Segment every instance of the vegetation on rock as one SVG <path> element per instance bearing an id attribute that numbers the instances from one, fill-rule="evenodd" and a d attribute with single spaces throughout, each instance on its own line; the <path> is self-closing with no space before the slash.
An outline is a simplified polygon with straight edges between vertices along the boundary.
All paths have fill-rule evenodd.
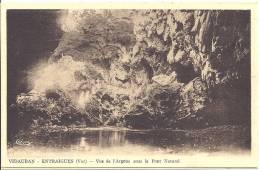
<path id="1" fill-rule="evenodd" d="M 35 75 L 30 79 L 34 87 L 30 93 L 19 95 L 15 104 L 10 106 L 10 114 L 16 114 L 18 119 L 25 124 L 31 123 L 38 126 L 53 125 L 64 126 L 75 125 L 98 126 L 103 125 L 124 126 L 136 128 L 186 128 L 203 127 L 224 124 L 250 124 L 250 13 L 246 11 L 169 10 L 156 10 L 86 10 L 69 12 L 62 16 L 60 20 L 64 33 L 60 42 L 47 64 L 36 68 Z"/>

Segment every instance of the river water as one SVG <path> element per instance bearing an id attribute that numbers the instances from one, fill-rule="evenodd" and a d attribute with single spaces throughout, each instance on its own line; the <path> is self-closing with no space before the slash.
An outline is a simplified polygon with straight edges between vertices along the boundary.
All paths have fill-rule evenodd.
<path id="1" fill-rule="evenodd" d="M 194 131 L 184 130 L 133 130 L 121 128 L 111 128 L 109 127 L 105 128 L 85 128 L 72 131 L 55 132 L 48 135 L 43 135 L 33 136 L 27 139 L 20 139 L 20 142 L 15 142 L 8 152 L 13 155 L 18 155 L 26 152 L 38 156 L 42 156 L 42 153 L 49 154 L 55 154 L 59 153 L 64 154 L 78 154 L 82 153 L 95 154 L 138 154 L 153 154 L 157 153 L 168 154 L 182 154 L 202 152 L 212 153 L 225 152 L 235 153 L 240 152 L 249 151 L 248 142 L 247 137 L 243 136 L 244 132 L 238 129 L 229 129 L 224 132 L 219 132 L 219 129 L 212 129 L 205 132 L 198 130 Z M 21 141 L 31 143 L 28 145 L 23 145 Z"/>

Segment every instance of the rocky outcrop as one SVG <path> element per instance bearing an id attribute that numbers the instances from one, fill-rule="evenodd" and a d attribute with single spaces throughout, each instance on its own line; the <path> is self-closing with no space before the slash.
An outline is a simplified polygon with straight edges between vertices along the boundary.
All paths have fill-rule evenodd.
<path id="1" fill-rule="evenodd" d="M 108 125 L 127 126 L 135 128 L 177 128 L 200 127 L 222 124 L 241 123 L 243 118 L 248 125 L 250 116 L 250 83 L 250 15 L 249 11 L 181 10 L 147 10 L 135 11 L 129 10 L 109 11 L 103 10 L 90 12 L 86 10 L 78 19 L 77 14 L 71 14 L 75 19 L 76 27 L 72 30 L 64 25 L 65 32 L 58 46 L 49 60 L 49 65 L 57 64 L 67 61 L 70 65 L 74 63 L 80 65 L 63 78 L 71 77 L 67 84 L 69 88 L 63 88 L 55 86 L 56 90 L 60 90 L 68 97 L 78 113 L 88 117 L 90 124 L 101 125 Z M 49 100 L 60 100 L 57 94 L 44 92 Z"/>
<path id="2" fill-rule="evenodd" d="M 234 122 L 232 117 L 243 117 L 247 119 L 250 107 L 240 108 L 241 104 L 250 103 L 250 71 L 250 34 L 250 24 L 249 20 L 250 14 L 248 11 L 215 11 L 199 10 L 195 11 L 189 10 L 150 10 L 140 14 L 141 16 L 148 15 L 145 21 L 134 26 L 139 30 L 134 33 L 141 39 L 137 39 L 137 44 L 146 43 L 155 39 L 159 39 L 167 44 L 163 48 L 151 50 L 152 47 L 148 45 L 145 49 L 150 52 L 149 59 L 155 56 L 160 56 L 160 62 L 161 66 L 158 67 L 156 62 L 150 64 L 154 71 L 154 78 L 161 78 L 161 85 L 169 83 L 170 78 L 169 70 L 174 70 L 176 73 L 176 80 L 184 84 L 177 99 L 179 107 L 176 111 L 176 115 L 175 119 L 181 122 L 187 120 L 192 120 L 192 122 L 203 122 L 202 124 L 212 124 Z M 242 94 L 246 94 L 246 98 L 241 97 L 236 99 L 230 96 Z M 236 103 L 240 109 L 229 108 Z M 231 113 L 238 113 L 236 116 Z M 167 61 L 166 66 L 162 66 Z M 156 70 L 160 70 L 159 74 Z M 224 95 L 219 96 L 220 93 Z M 226 101 L 233 101 L 231 103 Z"/>
<path id="3" fill-rule="evenodd" d="M 196 114 L 204 109 L 205 109 L 207 103 L 209 99 L 209 97 L 207 93 L 207 88 L 205 83 L 198 77 L 197 77 L 184 86 L 181 90 L 180 93 L 179 107 L 176 113 L 176 118 L 177 120 L 181 120 L 186 118 L 190 116 L 196 117 L 197 116 Z"/>
<path id="4" fill-rule="evenodd" d="M 170 84 L 166 86 L 162 86 L 154 83 L 148 86 L 143 94 L 143 98 L 139 98 L 136 102 L 133 103 L 127 115 L 124 115 L 125 125 L 136 128 L 164 128 L 174 124 L 177 108 L 177 103 L 179 100 L 178 94 L 182 84 Z"/>

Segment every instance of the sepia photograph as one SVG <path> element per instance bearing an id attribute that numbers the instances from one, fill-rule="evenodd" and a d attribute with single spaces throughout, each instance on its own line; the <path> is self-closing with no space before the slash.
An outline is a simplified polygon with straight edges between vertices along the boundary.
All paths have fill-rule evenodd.
<path id="1" fill-rule="evenodd" d="M 185 162 L 181 157 L 200 155 L 208 157 L 230 155 L 239 157 L 250 156 L 252 151 L 252 124 L 251 55 L 251 10 L 239 9 L 147 9 L 89 9 L 6 9 L 6 59 L 7 65 L 6 76 L 7 80 L 6 109 L 6 143 L 8 162 L 11 167 L 35 167 L 39 165 L 49 167 L 61 164 L 68 167 L 78 163 L 80 167 L 102 167 L 102 160 L 109 167 L 143 167 L 145 163 L 149 163 L 149 167 L 157 166 L 161 167 L 168 166 L 173 167 Z M 123 155 L 134 157 L 147 156 L 147 160 L 125 159 Z M 112 158 L 104 160 L 97 156 L 106 156 Z M 71 156 L 79 159 L 67 159 Z M 156 159 L 153 155 L 161 157 Z M 221 167 L 221 163 L 215 163 Z"/>

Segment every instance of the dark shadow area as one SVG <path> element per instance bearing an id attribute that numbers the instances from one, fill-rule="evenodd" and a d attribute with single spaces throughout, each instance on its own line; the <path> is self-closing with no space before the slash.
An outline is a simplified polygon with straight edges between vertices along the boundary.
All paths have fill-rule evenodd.
<path id="1" fill-rule="evenodd" d="M 7 81 L 8 91 L 7 102 L 9 107 L 14 101 L 15 103 L 15 99 L 18 94 L 28 92 L 28 84 L 26 78 L 28 69 L 32 68 L 32 65 L 36 63 L 40 60 L 48 59 L 52 52 L 57 46 L 61 35 L 61 30 L 57 26 L 56 22 L 57 16 L 59 12 L 58 10 L 8 10 L 7 13 L 7 72 Z M 13 117 L 12 110 L 8 107 L 8 134 L 13 134 L 19 127 L 19 122 L 16 122 L 14 115 Z"/>

